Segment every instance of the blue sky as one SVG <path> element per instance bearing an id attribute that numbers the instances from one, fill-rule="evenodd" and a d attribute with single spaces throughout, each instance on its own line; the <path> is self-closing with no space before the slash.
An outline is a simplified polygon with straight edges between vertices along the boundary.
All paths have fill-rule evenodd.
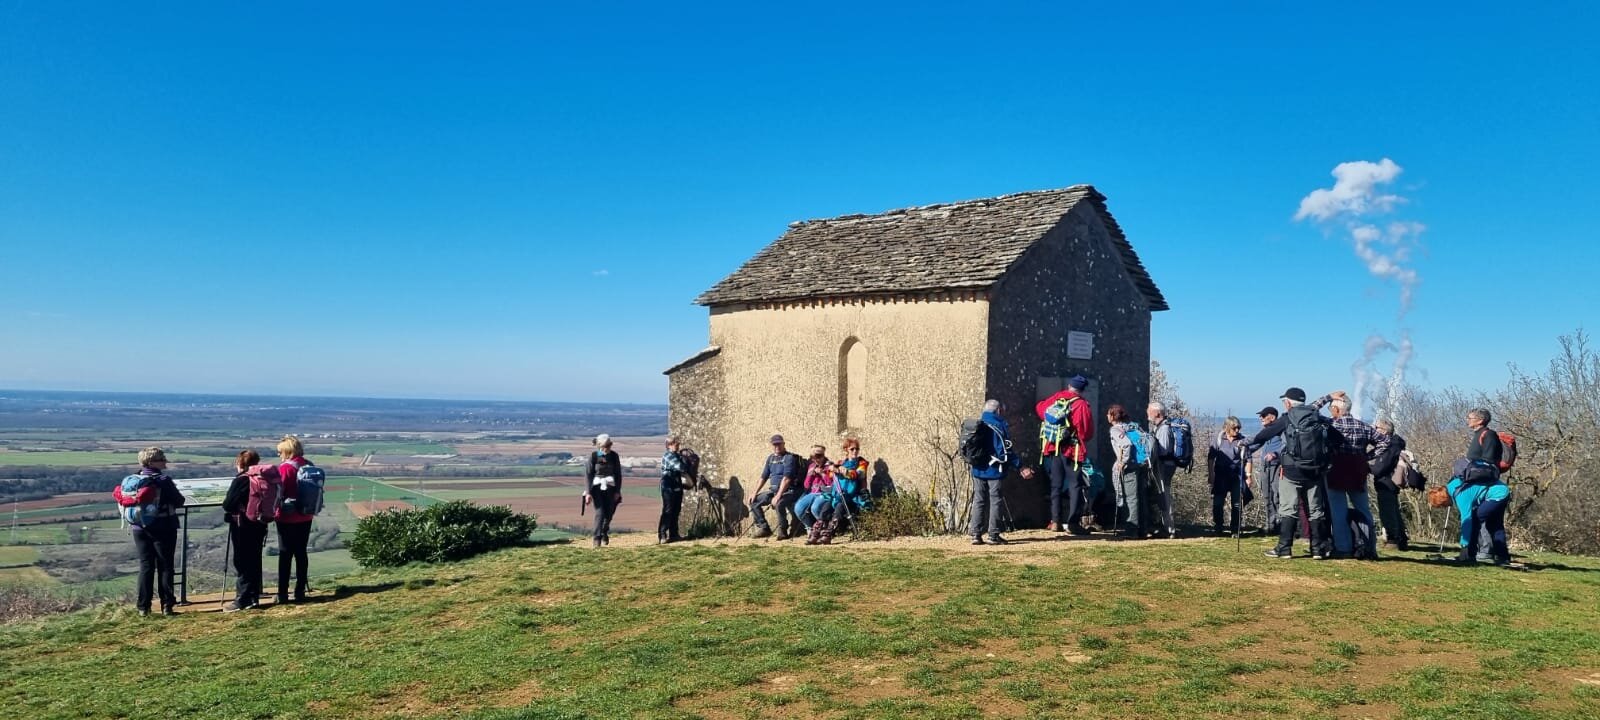
<path id="1" fill-rule="evenodd" d="M 789 221 L 1085 183 L 1098 186 L 1175 309 L 1155 317 L 1154 350 L 1196 406 L 1216 411 L 1256 409 L 1294 382 L 1314 391 L 1348 386 L 1366 336 L 1399 332 L 1397 289 L 1368 275 L 1341 225 L 1293 220 L 1300 202 L 1341 162 L 1390 158 L 1404 170 L 1386 189 L 1407 199 L 1386 217 L 1426 225 L 1411 263 L 1420 278 L 1406 326 L 1416 342 L 1411 378 L 1432 386 L 1486 387 L 1504 381 L 1508 360 L 1539 367 L 1597 308 L 1587 275 L 1600 264 L 1593 240 L 1600 220 L 1600 60 L 1592 48 L 1600 13 L 1592 3 L 1344 3 L 1335 7 L 1259 1 L 1203 8 L 1184 3 L 809 4 L 803 9 L 701 4 L 234 4 L 0 3 L 0 265 L 0 387 L 661 402 L 666 394 L 660 370 L 704 346 L 706 313 L 689 301 L 781 233 Z"/>

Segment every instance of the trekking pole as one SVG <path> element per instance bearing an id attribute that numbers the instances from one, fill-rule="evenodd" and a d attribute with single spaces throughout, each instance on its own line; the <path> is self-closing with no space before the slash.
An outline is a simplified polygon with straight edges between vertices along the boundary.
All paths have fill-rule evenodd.
<path id="1" fill-rule="evenodd" d="M 230 532 L 228 532 L 225 541 L 224 562 L 222 572 L 222 580 L 223 586 L 220 594 L 219 607 L 225 607 L 226 602 L 228 569 L 231 547 L 231 538 L 232 534 L 230 526 Z"/>
<path id="2" fill-rule="evenodd" d="M 1237 468 L 1238 488 L 1234 500 L 1236 504 L 1233 509 L 1236 543 L 1236 554 L 1242 552 L 1242 527 L 1244 507 L 1245 467 L 1242 450 L 1237 460 Z"/>

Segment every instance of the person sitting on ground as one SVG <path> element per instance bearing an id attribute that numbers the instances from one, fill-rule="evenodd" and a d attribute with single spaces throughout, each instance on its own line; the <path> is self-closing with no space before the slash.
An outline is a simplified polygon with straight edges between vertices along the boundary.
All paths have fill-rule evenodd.
<path id="1" fill-rule="evenodd" d="M 1409 542 L 1398 497 L 1405 478 L 1395 477 L 1401 455 L 1406 449 L 1406 440 L 1396 432 L 1392 421 L 1385 418 L 1374 423 L 1374 429 L 1377 435 L 1377 447 L 1373 452 L 1372 468 L 1373 484 L 1385 539 L 1383 546 L 1401 551 L 1409 550 Z"/>
<path id="2" fill-rule="evenodd" d="M 1308 452 L 1326 455 L 1330 449 L 1332 431 L 1327 419 L 1318 411 L 1334 399 L 1347 397 L 1343 391 L 1332 393 L 1310 403 L 1306 403 L 1306 393 L 1301 388 L 1291 387 L 1280 397 L 1286 412 L 1264 428 L 1249 442 L 1248 449 L 1258 450 L 1275 437 L 1286 434 L 1283 452 L 1280 456 L 1282 472 L 1278 488 L 1278 544 L 1266 552 L 1266 556 L 1280 559 L 1291 559 L 1300 501 L 1306 501 L 1309 519 L 1309 538 L 1312 560 L 1325 560 L 1331 555 L 1324 524 L 1327 516 L 1326 487 L 1326 466 L 1317 464 L 1319 458 L 1299 456 Z M 1322 431 L 1318 442 L 1318 428 Z"/>
<path id="3" fill-rule="evenodd" d="M 1177 538 L 1175 522 L 1172 484 L 1177 468 L 1176 443 L 1164 403 L 1153 400 L 1147 407 L 1147 417 L 1152 438 L 1151 479 L 1151 490 L 1158 514 L 1152 521 L 1161 524 L 1156 530 L 1163 530 L 1166 538 Z"/>
<path id="4" fill-rule="evenodd" d="M 799 531 L 800 523 L 795 514 L 795 505 L 803 479 L 799 456 L 787 451 L 783 436 L 775 434 L 770 440 L 773 451 L 767 459 L 760 476 L 762 483 L 750 506 L 754 528 L 752 538 L 762 538 L 771 535 L 772 531 L 765 516 L 765 509 L 770 506 L 776 511 L 778 524 L 777 540 L 786 540 Z"/>
<path id="5" fill-rule="evenodd" d="M 1090 531 L 1080 523 L 1085 508 L 1084 495 L 1089 483 L 1083 468 L 1094 433 L 1093 414 L 1088 402 L 1081 394 L 1087 386 L 1088 380 L 1080 374 L 1068 380 L 1068 387 L 1036 404 L 1036 413 L 1041 422 L 1042 465 L 1050 479 L 1048 488 L 1049 518 L 1047 529 L 1057 532 L 1069 532 L 1075 535 L 1087 535 Z M 1059 415 L 1061 422 L 1050 422 Z"/>
<path id="6" fill-rule="evenodd" d="M 118 492 L 144 493 L 153 496 L 135 520 L 129 522 L 130 531 L 139 562 L 136 590 L 136 608 L 141 616 L 149 616 L 153 595 L 159 597 L 161 614 L 167 616 L 175 614 L 176 596 L 174 592 L 174 561 L 179 525 L 177 510 L 185 505 L 186 500 L 166 471 L 169 463 L 161 447 L 148 447 L 138 454 L 139 470 L 117 487 Z"/>
<path id="7" fill-rule="evenodd" d="M 1238 417 L 1228 416 L 1224 421 L 1222 429 L 1212 441 L 1208 451 L 1207 467 L 1212 497 L 1212 514 L 1215 533 L 1221 537 L 1241 530 L 1241 504 L 1248 503 L 1248 496 L 1240 497 L 1246 492 L 1244 478 L 1244 449 L 1248 441 L 1242 434 L 1242 425 Z M 1231 524 L 1223 526 L 1223 512 L 1224 502 L 1231 497 Z"/>
<path id="8" fill-rule="evenodd" d="M 665 442 L 665 450 L 660 464 L 661 470 L 660 488 L 662 499 L 662 511 L 658 523 L 658 544 L 679 542 L 681 539 L 679 526 L 685 488 L 691 485 L 694 479 L 689 476 L 687 464 L 680 453 L 681 449 L 680 438 L 676 435 L 670 435 Z"/>
<path id="9" fill-rule="evenodd" d="M 1121 404 L 1113 404 L 1107 408 L 1108 431 L 1115 455 L 1110 480 L 1116 495 L 1116 523 L 1121 529 L 1121 536 L 1130 539 L 1143 539 L 1147 537 L 1146 509 L 1141 501 L 1146 495 L 1148 480 L 1149 441 Z"/>
<path id="10" fill-rule="evenodd" d="M 834 470 L 833 463 L 826 455 L 826 448 L 822 445 L 813 445 L 809 456 L 805 475 L 801 485 L 803 493 L 795 504 L 795 514 L 799 519 L 802 529 L 812 535 L 828 504 L 825 496 L 831 490 L 834 480 Z"/>
<path id="11" fill-rule="evenodd" d="M 303 601 L 309 589 L 308 580 L 309 543 L 314 515 L 299 511 L 291 501 L 299 498 L 298 477 L 300 468 L 312 465 L 305 457 L 302 441 L 293 436 L 285 436 L 276 447 L 280 461 L 278 468 L 282 489 L 282 500 L 289 506 L 280 511 L 275 520 L 279 547 L 276 604 L 290 603 L 289 584 L 292 570 L 295 584 L 292 598 L 295 603 Z"/>
<path id="12" fill-rule="evenodd" d="M 1007 423 L 1002 416 L 1005 408 L 998 400 L 990 399 L 985 403 L 981 420 L 974 432 L 986 433 L 990 442 L 987 460 L 973 463 L 970 471 L 974 481 L 969 530 L 973 545 L 985 544 L 984 530 L 987 526 L 987 543 L 997 545 L 1006 544 L 1006 540 L 1000 535 L 1001 520 L 1002 482 L 1008 468 L 1020 468 L 1021 477 L 1026 481 L 1034 476 L 1033 470 L 1022 466 L 1020 455 L 1013 451 Z"/>
<path id="13" fill-rule="evenodd" d="M 1469 432 L 1466 456 L 1458 461 L 1454 478 L 1447 485 L 1461 518 L 1461 552 L 1456 561 L 1460 563 L 1492 562 L 1498 565 L 1508 565 L 1510 560 L 1504 521 L 1510 498 L 1510 488 L 1500 479 L 1499 466 L 1505 449 L 1497 433 L 1489 427 L 1492 417 L 1489 409 L 1475 408 L 1466 415 Z"/>
<path id="14" fill-rule="evenodd" d="M 1247 482 L 1254 491 L 1261 494 L 1266 517 L 1265 533 L 1276 533 L 1278 528 L 1278 499 L 1277 495 L 1278 477 L 1281 471 L 1279 456 L 1282 450 L 1283 440 L 1281 436 L 1273 438 L 1260 448 L 1248 453 L 1247 460 Z M 1268 406 L 1257 413 L 1262 430 L 1277 420 L 1279 414 L 1276 409 Z"/>
<path id="15" fill-rule="evenodd" d="M 816 512 L 818 518 L 808 539 L 808 544 L 830 544 L 832 538 L 846 519 L 870 508 L 869 477 L 870 465 L 861 455 L 859 440 L 852 437 L 844 439 L 842 447 L 844 458 L 833 466 L 834 474 L 832 484 L 824 494 L 823 503 Z"/>
<path id="16" fill-rule="evenodd" d="M 1349 558 L 1357 555 L 1376 556 L 1375 538 L 1370 533 L 1373 526 L 1366 480 L 1370 472 L 1369 458 L 1377 449 L 1378 437 L 1372 427 L 1350 413 L 1352 403 L 1346 398 L 1336 398 L 1331 403 L 1333 438 L 1331 453 L 1331 467 L 1328 474 L 1328 502 L 1335 558 Z M 1364 522 L 1369 534 L 1362 549 L 1356 547 L 1349 522 L 1352 515 Z"/>
<path id="17" fill-rule="evenodd" d="M 594 450 L 589 454 L 585 464 L 585 493 L 594 510 L 594 526 L 592 534 L 592 542 L 594 549 L 609 544 L 609 529 L 617 507 L 622 502 L 622 469 L 620 457 L 612 448 L 612 440 L 608 434 L 602 434 L 593 439 Z"/>
<path id="18" fill-rule="evenodd" d="M 258 607 L 262 590 L 262 559 L 264 543 L 269 531 L 269 524 L 264 518 L 275 517 L 277 507 L 257 508 L 258 517 L 248 516 L 253 468 L 261 464 L 261 456 L 251 448 L 239 453 L 236 460 L 236 475 L 223 498 L 222 509 L 229 527 L 228 541 L 231 545 L 233 566 L 236 573 L 236 598 L 224 606 L 224 612 L 234 612 Z M 281 492 L 281 482 L 277 467 L 266 464 L 257 474 L 269 473 L 271 477 L 262 481 L 270 484 L 273 491 Z M 269 491 L 272 497 L 258 500 L 271 502 L 276 505 L 277 495 Z"/>

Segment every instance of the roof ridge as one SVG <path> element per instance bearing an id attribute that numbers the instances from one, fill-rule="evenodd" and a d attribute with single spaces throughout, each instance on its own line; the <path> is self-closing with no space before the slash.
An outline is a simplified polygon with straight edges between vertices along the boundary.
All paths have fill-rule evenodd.
<path id="1" fill-rule="evenodd" d="M 863 220 L 892 218 L 913 213 L 960 207 L 989 205 L 1002 201 L 1026 197 L 1087 191 L 1099 195 L 1091 184 L 1076 184 L 1067 187 L 1014 192 L 1000 195 L 915 206 L 909 206 L 872 213 L 854 213 L 838 216 L 794 221 L 788 224 L 789 229 L 812 224 L 836 222 L 853 222 Z"/>

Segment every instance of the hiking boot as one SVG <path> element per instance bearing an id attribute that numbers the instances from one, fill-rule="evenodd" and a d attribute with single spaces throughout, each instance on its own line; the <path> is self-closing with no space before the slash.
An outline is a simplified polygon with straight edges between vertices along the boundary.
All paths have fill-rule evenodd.
<path id="1" fill-rule="evenodd" d="M 597 549 L 601 547 L 601 542 L 600 538 L 596 537 L 592 539 L 592 544 L 593 548 Z"/>
<path id="2" fill-rule="evenodd" d="M 161 615 L 167 617 L 175 616 L 177 614 L 173 605 L 164 605 L 161 609 Z"/>
<path id="3" fill-rule="evenodd" d="M 1269 555 L 1278 558 L 1291 558 L 1294 534 L 1298 523 L 1291 519 L 1279 519 L 1278 524 L 1278 543 Z"/>
<path id="4" fill-rule="evenodd" d="M 1004 545 L 1009 542 L 997 534 L 995 535 L 990 535 L 987 539 L 987 543 L 993 545 Z"/>
<path id="5" fill-rule="evenodd" d="M 775 539 L 778 541 L 784 541 L 788 540 L 792 537 L 789 533 L 785 532 L 781 532 L 776 535 Z"/>
<path id="6" fill-rule="evenodd" d="M 1292 551 L 1281 551 L 1276 548 L 1266 550 L 1264 554 L 1267 558 L 1282 559 L 1293 559 Z"/>
<path id="7" fill-rule="evenodd" d="M 246 603 L 242 604 L 237 600 L 228 602 L 221 610 L 225 613 L 231 613 L 255 608 L 258 606 L 253 603 Z"/>
<path id="8" fill-rule="evenodd" d="M 1090 535 L 1091 531 L 1087 528 L 1080 525 L 1069 527 L 1070 534 L 1076 536 L 1083 536 Z"/>
<path id="9" fill-rule="evenodd" d="M 275 598 L 275 605 L 286 605 L 289 601 L 288 597 L 286 593 L 278 593 Z"/>
<path id="10" fill-rule="evenodd" d="M 756 526 L 750 535 L 751 539 L 759 539 L 769 537 L 772 533 L 770 527 L 764 526 Z"/>
<path id="11" fill-rule="evenodd" d="M 985 544 L 983 538 L 980 536 L 975 536 L 971 538 L 970 544 L 976 546 L 980 546 Z"/>
<path id="12" fill-rule="evenodd" d="M 148 617 L 150 614 L 150 609 L 146 608 L 142 608 L 138 610 L 138 614 L 142 617 Z"/>

